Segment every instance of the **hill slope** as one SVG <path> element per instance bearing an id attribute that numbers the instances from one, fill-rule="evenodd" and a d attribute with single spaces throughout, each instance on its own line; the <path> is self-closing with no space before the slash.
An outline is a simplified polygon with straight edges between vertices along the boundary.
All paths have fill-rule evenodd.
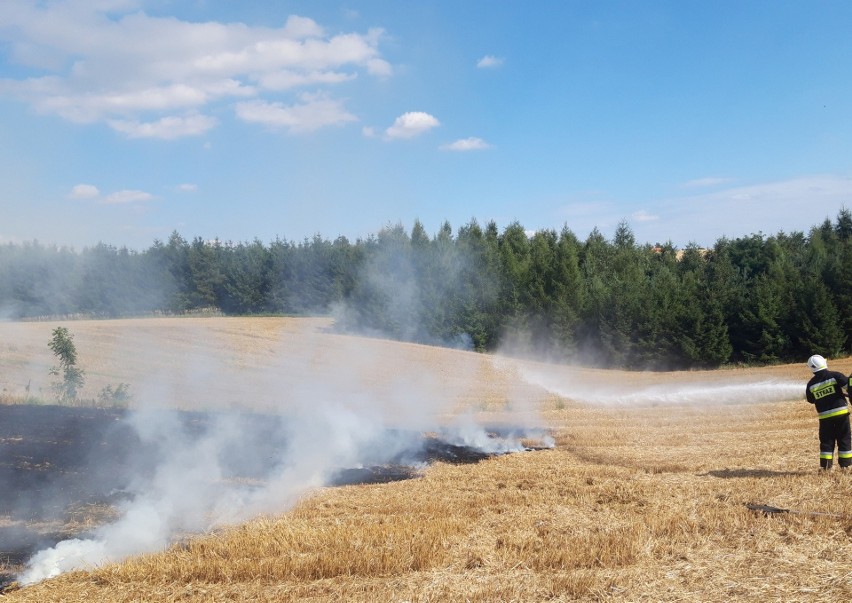
<path id="1" fill-rule="evenodd" d="M 316 319 L 192 319 L 69 322 L 91 392 L 109 383 L 130 382 L 136 408 L 233 409 L 368 418 L 345 429 L 336 422 L 322 422 L 306 441 L 334 433 L 317 449 L 341 451 L 333 444 L 374 424 L 417 429 L 461 422 L 545 426 L 556 440 L 554 449 L 497 456 L 475 464 L 442 463 L 425 470 L 421 479 L 328 489 L 310 486 L 267 499 L 263 510 L 167 549 L 87 572 L 73 572 L 6 594 L 9 601 L 339 601 L 527 601 L 558 600 L 703 601 L 850 600 L 852 589 L 848 560 L 852 551 L 852 475 L 817 472 L 816 417 L 801 395 L 808 374 L 803 365 L 750 370 L 641 374 L 573 368 L 330 333 L 328 320 Z M 0 323 L 0 385 L 18 396 L 31 378 L 31 392 L 48 390 L 50 323 Z M 222 481 L 206 492 L 232 493 Z M 852 367 L 849 359 L 831 365 L 848 373 Z"/>

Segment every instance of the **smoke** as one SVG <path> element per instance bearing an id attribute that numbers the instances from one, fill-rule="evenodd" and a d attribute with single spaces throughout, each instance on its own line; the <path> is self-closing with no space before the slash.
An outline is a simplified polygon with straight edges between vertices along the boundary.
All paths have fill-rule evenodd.
<path id="1" fill-rule="evenodd" d="M 460 413 L 456 406 L 489 359 L 472 353 L 448 371 L 446 365 L 432 366 L 423 360 L 423 346 L 386 343 L 327 332 L 312 338 L 285 333 L 274 346 L 279 362 L 252 362 L 251 350 L 240 364 L 216 341 L 174 366 L 158 365 L 137 389 L 136 406 L 116 428 L 131 448 L 113 469 L 127 474 L 116 482 L 118 519 L 86 535 L 63 541 L 34 554 L 17 580 L 28 585 L 76 569 L 90 569 L 140 553 L 161 550 L 188 535 L 247 520 L 260 514 L 284 512 L 312 489 L 333 484 L 342 470 L 396 464 L 420 467 L 436 452 L 436 445 L 491 455 L 523 450 L 522 438 L 547 438 L 542 428 L 504 428 L 483 425 L 474 411 Z M 156 336 L 135 334 L 136 344 L 170 359 L 166 341 Z M 175 411 L 181 401 L 192 407 L 211 407 L 216 411 Z M 174 323 L 180 339 L 179 324 L 205 325 L 200 319 Z M 197 389 L 191 400 L 181 383 L 193 384 Z M 89 474 L 102 475 L 104 471 L 93 466 Z M 263 412 L 247 412 L 245 408 L 262 408 Z"/>
<path id="2" fill-rule="evenodd" d="M 14 319 L 18 315 L 17 304 L 10 302 L 0 302 L 0 322 L 6 322 Z"/>
<path id="3" fill-rule="evenodd" d="M 26 585 L 75 569 L 92 568 L 136 554 L 160 550 L 183 537 L 264 514 L 284 512 L 311 489 L 333 484 L 342 471 L 402 464 L 416 468 L 442 455 L 474 458 L 523 450 L 529 439 L 553 445 L 532 404 L 521 393 L 511 391 L 501 403 L 513 411 L 495 425 L 482 424 L 484 401 L 476 400 L 473 384 L 482 382 L 483 375 L 502 371 L 486 356 L 460 351 L 453 361 L 431 363 L 432 353 L 417 344 L 394 344 L 327 331 L 315 337 L 284 329 L 271 339 L 256 331 L 251 349 L 233 349 L 244 341 L 233 337 L 224 318 L 175 321 L 165 334 L 142 327 L 121 332 L 132 344 L 93 374 L 124 374 L 123 362 L 133 365 L 134 410 L 119 427 L 134 447 L 120 465 L 126 476 L 116 484 L 118 519 L 78 538 L 66 540 L 33 555 L 18 581 Z M 379 236 L 400 239 L 372 257 L 360 275 L 357 308 L 341 308 L 337 323 L 355 324 L 375 335 L 390 330 L 398 338 L 470 349 L 471 337 L 464 333 L 434 334 L 441 310 L 424 301 L 443 297 L 429 294 L 432 287 L 456 285 L 422 281 L 422 269 L 413 263 L 401 230 L 390 229 Z M 449 252 L 439 257 L 446 283 L 458 283 L 464 260 Z M 86 347 L 106 345 L 107 332 L 77 338 L 82 367 L 86 367 Z M 188 356 L 171 350 L 187 340 L 196 342 Z M 376 299 L 381 310 L 369 316 L 362 312 Z"/>
<path id="4" fill-rule="evenodd" d="M 526 447 L 523 442 L 527 440 L 535 441 L 539 447 L 552 448 L 556 443 L 545 427 L 530 425 L 521 427 L 513 426 L 491 426 L 485 429 L 470 412 L 459 416 L 448 426 L 439 431 L 438 436 L 449 444 L 473 449 L 489 454 L 500 454 L 523 451 Z"/>
<path id="5" fill-rule="evenodd" d="M 90 538 L 64 541 L 35 555 L 20 578 L 21 583 L 30 584 L 72 569 L 93 567 L 137 553 L 162 549 L 182 534 L 193 533 L 244 520 L 258 514 L 287 508 L 309 488 L 324 485 L 333 468 L 356 462 L 360 445 L 378 444 L 379 434 L 375 423 L 368 417 L 329 407 L 307 417 L 259 417 L 237 413 L 214 415 L 201 434 L 192 434 L 192 426 L 174 411 L 142 411 L 129 414 L 127 421 L 139 438 L 141 449 L 154 456 L 152 475 L 136 475 L 126 490 L 127 500 L 119 507 L 120 519 L 95 531 Z M 259 436 L 266 445 L 258 445 Z"/>
<path id="6" fill-rule="evenodd" d="M 493 300 L 497 293 L 489 286 L 475 286 L 470 281 L 475 268 L 471 254 L 450 243 L 451 237 L 448 224 L 440 235 L 430 242 L 425 241 L 423 233 L 409 237 L 402 225 L 384 227 L 377 236 L 377 244 L 369 249 L 364 262 L 359 268 L 355 286 L 345 302 L 334 303 L 330 309 L 336 318 L 337 327 L 348 332 L 371 336 L 386 337 L 470 351 L 475 348 L 472 335 L 447 317 L 459 312 L 458 304 L 475 287 L 482 304 Z"/>

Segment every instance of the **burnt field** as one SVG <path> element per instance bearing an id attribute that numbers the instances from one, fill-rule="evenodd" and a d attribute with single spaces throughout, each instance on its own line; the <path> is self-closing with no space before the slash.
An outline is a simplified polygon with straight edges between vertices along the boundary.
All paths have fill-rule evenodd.
<path id="1" fill-rule="evenodd" d="M 162 447 L 156 438 L 143 438 L 128 418 L 130 410 L 26 405 L 0 405 L 0 498 L 0 580 L 8 583 L 34 553 L 69 538 L 86 537 L 98 526 L 115 518 L 117 506 L 130 500 L 153 479 L 158 467 L 168 461 L 169 450 Z M 175 421 L 188 446 L 203 439 L 222 421 L 237 423 L 243 438 L 220 443 L 207 452 L 214 455 L 223 482 L 261 485 L 280 464 L 288 449 L 286 417 L 251 413 L 214 413 L 162 410 L 147 415 L 141 420 L 156 422 L 166 414 Z M 432 462 L 473 463 L 495 455 L 475 447 L 448 441 L 437 435 L 387 429 L 381 440 L 393 443 L 382 451 L 364 451 L 357 466 L 338 467 L 323 477 L 326 486 L 385 483 L 416 477 L 422 467 Z M 489 434 L 496 439 L 517 435 L 506 429 L 493 428 Z"/>
<path id="2" fill-rule="evenodd" d="M 127 429 L 123 429 L 120 422 L 122 413 L 117 411 L 16 405 L 0 407 L 0 477 L 4 486 L 0 493 L 0 514 L 3 524 L 0 528 L 0 549 L 5 571 L 20 564 L 36 549 L 67 537 L 79 523 L 80 516 L 86 509 L 107 503 L 127 484 L 127 469 L 133 444 Z"/>

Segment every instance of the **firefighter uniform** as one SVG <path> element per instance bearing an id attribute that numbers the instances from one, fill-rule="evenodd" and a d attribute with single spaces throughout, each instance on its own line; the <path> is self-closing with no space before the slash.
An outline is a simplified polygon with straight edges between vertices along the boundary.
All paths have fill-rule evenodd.
<path id="1" fill-rule="evenodd" d="M 824 368 L 815 372 L 806 387 L 806 400 L 815 406 L 819 419 L 820 465 L 822 469 L 830 469 L 833 461 L 835 445 L 838 449 L 838 464 L 842 469 L 852 465 L 852 432 L 850 432 L 850 413 L 842 387 L 848 387 L 849 379 L 841 373 Z"/>

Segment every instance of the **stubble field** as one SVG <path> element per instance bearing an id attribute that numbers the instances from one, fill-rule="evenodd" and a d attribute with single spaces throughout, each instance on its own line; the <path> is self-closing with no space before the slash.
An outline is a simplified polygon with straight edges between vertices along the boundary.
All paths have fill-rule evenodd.
<path id="1" fill-rule="evenodd" d="M 63 324 L 73 333 L 90 398 L 106 385 L 129 383 L 134 408 L 166 407 L 191 412 L 241 412 L 267 416 L 350 413 L 360 430 L 379 420 L 386 428 L 409 430 L 459 422 L 543 428 L 553 437 L 553 448 L 492 456 L 474 463 L 437 462 L 419 469 L 416 479 L 334 487 L 306 487 L 266 501 L 263 510 L 179 539 L 175 544 L 4 592 L 8 601 L 680 601 L 849 601 L 852 591 L 852 474 L 818 472 L 817 420 L 802 394 L 809 374 L 804 365 L 678 373 L 631 373 L 580 368 L 336 334 L 329 319 L 253 318 L 164 318 L 50 323 L 0 323 L 0 393 L 8 402 L 30 397 L 49 398 L 51 354 L 47 346 L 52 328 Z M 56 528 L 68 536 L 114 520 L 117 510 L 99 507 Z M 329 438 L 328 448 L 347 434 L 333 418 L 310 439 Z M 831 362 L 832 369 L 852 373 L 852 358 Z"/>

